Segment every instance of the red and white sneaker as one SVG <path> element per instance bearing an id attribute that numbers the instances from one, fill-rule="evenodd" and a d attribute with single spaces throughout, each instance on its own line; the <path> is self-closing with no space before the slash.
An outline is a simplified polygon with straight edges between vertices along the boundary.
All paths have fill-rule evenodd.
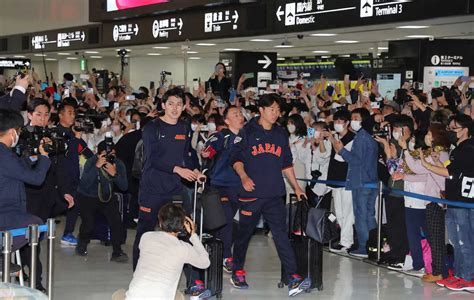
<path id="1" fill-rule="evenodd" d="M 474 292 L 474 280 L 472 280 L 469 282 L 468 282 L 461 278 L 459 278 L 459 280 L 455 282 L 446 284 L 445 287 L 451 290 L 456 291 L 463 291 Z"/>

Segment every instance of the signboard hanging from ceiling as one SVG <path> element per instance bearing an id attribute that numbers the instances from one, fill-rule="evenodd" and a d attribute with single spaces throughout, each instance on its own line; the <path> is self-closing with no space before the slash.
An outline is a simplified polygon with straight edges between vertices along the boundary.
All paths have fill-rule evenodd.
<path id="1" fill-rule="evenodd" d="M 86 26 L 50 31 L 31 33 L 29 42 L 30 44 L 30 48 L 34 53 L 42 50 L 46 52 L 60 50 L 71 50 L 88 48 L 96 46 L 99 44 L 100 26 L 96 25 L 91 26 Z"/>
<path id="2" fill-rule="evenodd" d="M 30 68 L 31 64 L 31 60 L 29 59 L 9 58 L 3 58 L 5 59 L 0 59 L 0 68 L 5 69 L 17 69 Z"/>

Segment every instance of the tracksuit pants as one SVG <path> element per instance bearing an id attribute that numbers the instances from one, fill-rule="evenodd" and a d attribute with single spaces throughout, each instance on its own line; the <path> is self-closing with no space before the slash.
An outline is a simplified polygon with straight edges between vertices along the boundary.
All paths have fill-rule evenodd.
<path id="1" fill-rule="evenodd" d="M 238 199 L 238 187 L 222 187 L 214 186 L 214 188 L 218 189 L 220 194 L 222 205 L 226 216 L 227 224 L 221 229 L 216 233 L 216 237 L 222 240 L 224 249 L 223 258 L 232 258 L 233 231 L 234 221 L 234 217 L 240 206 L 240 202 Z"/>
<path id="2" fill-rule="evenodd" d="M 422 234 L 421 236 L 422 230 L 425 234 L 427 232 L 426 227 L 426 209 L 421 209 L 405 208 L 405 217 L 409 247 L 413 261 L 413 270 L 419 270 L 425 267 L 423 257 L 422 244 L 421 246 Z"/>
<path id="3" fill-rule="evenodd" d="M 250 240 L 256 227 L 262 215 L 268 225 L 272 233 L 276 248 L 284 270 L 287 270 L 287 276 L 295 274 L 297 271 L 295 253 L 289 241 L 286 222 L 286 209 L 280 197 L 275 197 L 271 198 L 261 198 L 251 201 L 241 201 L 238 233 L 234 241 L 234 264 L 233 268 L 234 272 L 243 269 L 245 264 L 246 255 Z"/>
<path id="4" fill-rule="evenodd" d="M 405 209 L 404 198 L 402 197 L 390 195 L 385 195 L 385 209 L 387 221 L 387 235 L 390 242 L 390 249 L 389 256 L 393 263 L 404 263 L 405 258 L 409 251 L 406 222 L 405 219 Z"/>
<path id="5" fill-rule="evenodd" d="M 353 227 L 354 223 L 354 214 L 353 207 L 352 192 L 343 188 L 332 188 L 332 192 L 334 203 L 334 208 L 336 217 L 341 229 L 340 245 L 349 248 L 353 245 L 354 241 Z"/>
<path id="6" fill-rule="evenodd" d="M 178 195 L 154 195 L 140 196 L 140 204 L 139 209 L 138 222 L 136 230 L 136 235 L 133 247 L 133 270 L 135 270 L 140 254 L 139 245 L 141 237 L 145 232 L 154 231 L 157 224 L 158 218 L 158 213 L 162 206 L 175 200 L 180 200 L 183 205 L 187 214 L 191 213 L 188 208 L 190 201 L 187 196 L 184 192 Z"/>

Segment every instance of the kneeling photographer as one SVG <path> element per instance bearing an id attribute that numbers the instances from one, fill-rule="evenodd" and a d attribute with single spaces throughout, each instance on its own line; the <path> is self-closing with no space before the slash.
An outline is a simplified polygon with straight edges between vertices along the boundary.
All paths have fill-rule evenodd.
<path id="1" fill-rule="evenodd" d="M 119 204 L 114 195 L 114 187 L 123 191 L 127 190 L 128 184 L 125 166 L 123 162 L 116 158 L 114 146 L 111 136 L 106 136 L 105 140 L 98 144 L 98 154 L 88 159 L 84 167 L 83 173 L 77 191 L 77 199 L 82 220 L 80 228 L 78 244 L 76 248 L 76 254 L 83 256 L 87 256 L 87 248 L 94 226 L 95 214 L 97 210 L 101 210 L 107 220 L 111 230 L 111 239 L 113 250 L 111 261 L 120 262 L 128 262 L 128 256 L 121 250 L 122 236 L 122 223 L 119 211 Z"/>
<path id="2" fill-rule="evenodd" d="M 40 218 L 44 223 L 50 217 L 55 217 L 67 209 L 74 205 L 74 199 L 71 193 L 68 173 L 66 169 L 65 158 L 65 153 L 67 149 L 67 140 L 64 134 L 55 128 L 47 128 L 50 115 L 50 105 L 46 100 L 40 99 L 34 99 L 27 105 L 27 115 L 29 120 L 29 124 L 23 128 L 20 136 L 18 145 L 14 148 L 15 152 L 19 155 L 33 168 L 38 162 L 34 156 L 38 154 L 38 149 L 42 140 L 46 138 L 51 140 L 51 144 L 46 145 L 44 149 L 51 161 L 51 165 L 46 175 L 44 182 L 40 185 L 36 185 L 26 184 L 26 208 L 27 212 Z M 38 244 L 37 285 L 36 289 L 45 291 L 41 284 L 42 266 L 39 257 L 40 247 Z M 21 252 L 22 259 L 28 267 L 30 259 L 30 247 L 24 247 Z"/>

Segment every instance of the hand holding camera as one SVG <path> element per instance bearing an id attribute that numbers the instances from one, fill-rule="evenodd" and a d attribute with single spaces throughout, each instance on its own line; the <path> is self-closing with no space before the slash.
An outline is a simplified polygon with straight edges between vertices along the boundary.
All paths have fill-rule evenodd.
<path id="1" fill-rule="evenodd" d="M 103 166 L 107 163 L 106 156 L 108 155 L 104 154 L 99 154 L 98 157 L 96 164 L 96 167 L 99 169 L 103 167 L 105 167 Z"/>
<path id="2" fill-rule="evenodd" d="M 196 233 L 196 226 L 192 219 L 191 218 L 186 216 L 184 221 L 184 225 L 186 232 L 190 235 L 192 235 Z"/>
<path id="3" fill-rule="evenodd" d="M 52 146 L 52 140 L 46 137 L 40 142 L 39 151 L 39 153 L 44 156 L 48 156 L 48 151 L 46 151 L 45 147 L 47 147 L 47 145 Z"/>

